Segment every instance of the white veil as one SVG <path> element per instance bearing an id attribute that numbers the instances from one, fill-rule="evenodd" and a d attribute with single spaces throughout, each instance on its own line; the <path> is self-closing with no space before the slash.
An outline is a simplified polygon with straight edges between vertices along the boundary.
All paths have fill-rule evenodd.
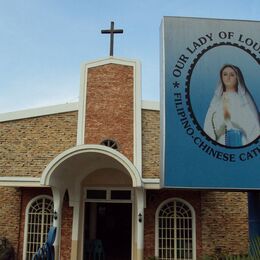
<path id="1" fill-rule="evenodd" d="M 254 140 L 259 134 L 260 125 L 259 120 L 259 114 L 257 106 L 254 101 L 251 95 L 246 86 L 243 75 L 240 69 L 236 66 L 232 64 L 224 64 L 220 70 L 219 83 L 218 83 L 208 110 L 206 116 L 204 124 L 204 130 L 214 141 L 216 138 L 216 134 L 213 123 L 212 124 L 212 119 L 216 110 L 220 105 L 222 98 L 223 94 L 225 91 L 225 86 L 221 78 L 222 72 L 226 67 L 230 67 L 235 71 L 237 78 L 238 82 L 237 87 L 237 93 L 240 98 L 241 102 L 241 107 L 242 107 L 251 112 L 249 112 L 254 121 Z M 253 137 L 249 137 L 250 141 L 252 141 Z M 245 118 L 241 118 L 241 120 L 246 120 Z M 250 135 L 252 134 L 247 134 Z"/>

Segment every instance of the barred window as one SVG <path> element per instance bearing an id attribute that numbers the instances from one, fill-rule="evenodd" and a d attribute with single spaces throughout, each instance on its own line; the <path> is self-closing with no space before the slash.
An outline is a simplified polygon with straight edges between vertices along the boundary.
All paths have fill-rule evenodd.
<path id="1" fill-rule="evenodd" d="M 195 249 L 195 217 L 194 210 L 185 201 L 178 199 L 173 199 L 165 202 L 158 208 L 156 216 L 156 255 L 162 260 L 195 260 L 196 256 Z"/>
<path id="2" fill-rule="evenodd" d="M 33 256 L 46 240 L 48 231 L 53 222 L 53 199 L 49 196 L 38 196 L 29 202 L 26 211 L 25 234 L 24 257 L 27 260 L 31 260 Z"/>

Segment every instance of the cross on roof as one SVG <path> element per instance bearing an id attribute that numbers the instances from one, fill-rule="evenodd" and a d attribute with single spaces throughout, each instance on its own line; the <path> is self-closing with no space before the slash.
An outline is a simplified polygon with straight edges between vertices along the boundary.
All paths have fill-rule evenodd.
<path id="1" fill-rule="evenodd" d="M 112 20 L 111 23 L 110 29 L 102 30 L 101 31 L 102 34 L 110 34 L 110 56 L 113 56 L 114 40 L 114 34 L 119 33 L 123 33 L 123 30 L 121 29 L 114 29 L 114 23 Z"/>

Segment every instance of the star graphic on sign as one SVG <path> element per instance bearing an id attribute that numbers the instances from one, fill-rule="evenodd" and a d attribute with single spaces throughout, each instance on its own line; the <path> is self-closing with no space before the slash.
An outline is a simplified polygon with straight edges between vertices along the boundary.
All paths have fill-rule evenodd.
<path id="1" fill-rule="evenodd" d="M 173 83 L 174 88 L 179 88 L 180 87 L 180 83 L 176 81 Z"/>

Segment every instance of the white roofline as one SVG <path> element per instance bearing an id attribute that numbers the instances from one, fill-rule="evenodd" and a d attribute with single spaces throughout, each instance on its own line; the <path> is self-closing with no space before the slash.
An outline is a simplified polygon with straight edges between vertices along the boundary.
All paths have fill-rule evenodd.
<path id="1" fill-rule="evenodd" d="M 68 112 L 77 111 L 78 111 L 78 102 L 72 102 L 74 103 L 69 103 L 51 106 L 35 108 L 17 111 L 4 113 L 0 114 L 0 122 L 10 121 L 35 117 L 36 117 L 55 114 Z"/>
<path id="2" fill-rule="evenodd" d="M 86 64 L 88 64 L 89 67 L 92 67 L 104 65 L 111 63 L 123 65 L 128 65 L 132 63 L 140 63 L 140 61 L 136 59 L 131 59 L 120 57 L 111 56 L 103 58 L 102 58 L 89 61 L 83 62 L 82 65 L 83 67 Z"/>
<path id="3" fill-rule="evenodd" d="M 78 111 L 78 102 L 72 102 L 74 103 L 69 103 L 50 106 L 35 108 L 23 110 L 13 111 L 15 112 L 0 113 L 0 122 L 12 121 L 17 120 L 29 118 L 37 117 L 55 114 L 62 113 L 77 111 Z M 142 103 L 142 109 L 147 110 L 152 110 L 159 111 L 160 109 L 159 101 L 149 101 L 143 100 Z"/>

